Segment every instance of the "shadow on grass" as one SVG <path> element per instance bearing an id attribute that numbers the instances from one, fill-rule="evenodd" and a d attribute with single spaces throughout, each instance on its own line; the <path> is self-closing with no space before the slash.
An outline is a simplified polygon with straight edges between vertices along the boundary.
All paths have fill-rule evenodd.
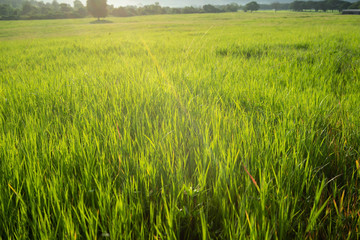
<path id="1" fill-rule="evenodd" d="M 96 20 L 89 23 L 92 24 L 103 24 L 114 23 L 112 21 L 106 20 Z"/>

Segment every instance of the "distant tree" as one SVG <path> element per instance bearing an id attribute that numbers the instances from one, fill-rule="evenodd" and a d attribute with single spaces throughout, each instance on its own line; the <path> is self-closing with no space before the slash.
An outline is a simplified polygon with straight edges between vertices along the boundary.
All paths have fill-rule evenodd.
<path id="1" fill-rule="evenodd" d="M 77 10 L 85 7 L 81 1 L 79 0 L 74 0 L 73 2 L 74 10 Z"/>
<path id="2" fill-rule="evenodd" d="M 325 4 L 327 9 L 332 11 L 336 10 L 341 11 L 350 7 L 351 5 L 351 3 L 346 1 L 338 0 L 325 0 L 324 3 Z"/>
<path id="3" fill-rule="evenodd" d="M 155 4 L 147 5 L 138 9 L 139 10 L 141 15 L 151 15 L 162 14 L 166 12 L 162 10 L 164 9 L 160 6 L 159 2 L 155 2 Z"/>
<path id="4" fill-rule="evenodd" d="M 73 3 L 75 14 L 79 17 L 85 17 L 87 14 L 86 8 L 85 7 L 80 0 L 75 0 Z"/>
<path id="5" fill-rule="evenodd" d="M 173 12 L 172 13 L 172 8 L 168 7 L 162 7 L 162 10 L 164 14 L 172 14 Z"/>
<path id="6" fill-rule="evenodd" d="M 172 14 L 181 14 L 182 10 L 181 8 L 172 8 Z"/>
<path id="7" fill-rule="evenodd" d="M 65 3 L 62 3 L 58 6 L 60 6 L 60 11 L 66 13 L 73 11 L 72 10 L 72 9 L 70 5 Z"/>
<path id="8" fill-rule="evenodd" d="M 322 12 L 326 12 L 328 9 L 328 5 L 325 1 L 321 1 L 317 3 L 318 6 L 317 7 L 318 9 L 324 11 Z"/>
<path id="9" fill-rule="evenodd" d="M 237 12 L 240 8 L 240 6 L 236 3 L 233 3 L 226 5 L 226 11 L 231 12 Z"/>
<path id="10" fill-rule="evenodd" d="M 107 9 L 107 0 L 87 0 L 87 8 L 89 13 L 95 17 L 99 19 L 98 20 L 102 17 L 102 18 L 106 17 L 108 12 Z"/>
<path id="11" fill-rule="evenodd" d="M 190 6 L 185 6 L 187 7 L 182 8 L 182 13 L 187 14 L 198 13 L 202 12 L 202 9 L 191 7 L 193 6 L 188 7 Z"/>
<path id="12" fill-rule="evenodd" d="M 315 1 L 313 2 L 312 3 L 313 8 L 317 13 L 320 9 L 320 2 L 316 1 Z"/>
<path id="13" fill-rule="evenodd" d="M 165 12 L 162 7 L 161 7 L 159 2 L 155 2 L 155 4 L 150 5 L 151 11 L 155 14 L 161 14 L 165 13 Z"/>
<path id="14" fill-rule="evenodd" d="M 12 8 L 9 4 L 0 4 L 0 19 L 3 20 L 7 20 L 18 19 L 18 12 L 17 10 Z"/>
<path id="15" fill-rule="evenodd" d="M 47 15 L 51 13 L 52 11 L 51 6 L 50 4 L 46 5 L 48 4 L 42 4 L 38 7 L 40 7 L 40 14 L 45 15 Z"/>
<path id="16" fill-rule="evenodd" d="M 249 11 L 251 12 L 259 10 L 260 7 L 258 3 L 254 1 L 247 3 L 244 8 L 244 11 Z"/>
<path id="17" fill-rule="evenodd" d="M 338 10 L 341 11 L 345 9 L 348 9 L 352 4 L 350 2 L 344 1 L 340 1 L 340 3 L 338 7 Z"/>
<path id="18" fill-rule="evenodd" d="M 356 2 L 355 2 L 351 4 L 348 8 L 349 9 L 360 9 L 360 1 Z"/>
<path id="19" fill-rule="evenodd" d="M 12 11 L 13 10 L 11 6 L 7 4 L 1 4 L 0 7 L 0 16 L 8 16 Z"/>
<path id="20" fill-rule="evenodd" d="M 305 6 L 305 2 L 303 1 L 295 1 L 290 4 L 290 9 L 292 9 L 294 11 L 298 11 L 300 12 L 304 10 Z"/>
<path id="21" fill-rule="evenodd" d="M 207 13 L 217 13 L 221 11 L 221 10 L 212 5 L 208 4 L 207 4 L 203 6 L 203 10 Z"/>
<path id="22" fill-rule="evenodd" d="M 28 0 L 0 0 L 0 5 L 8 5 L 13 8 L 18 9 L 20 9 L 22 7 L 23 3 L 27 1 Z"/>
<path id="23" fill-rule="evenodd" d="M 271 5 L 272 9 L 273 8 L 275 12 L 280 9 L 280 3 L 278 2 L 275 2 L 271 3 Z"/>
<path id="24" fill-rule="evenodd" d="M 312 11 L 310 10 L 315 9 L 315 2 L 313 1 L 306 1 L 308 2 L 304 2 L 304 10 L 307 9 L 305 10 L 309 10 Z"/>
<path id="25" fill-rule="evenodd" d="M 22 7 L 22 11 L 21 14 L 24 15 L 31 15 L 36 14 L 38 9 L 29 2 L 28 1 L 24 2 L 24 3 Z"/>
<path id="26" fill-rule="evenodd" d="M 139 15 L 138 10 L 136 6 L 128 6 L 127 5 L 126 10 L 128 14 L 128 16 L 135 16 Z"/>
<path id="27" fill-rule="evenodd" d="M 326 3 L 328 7 L 328 9 L 332 11 L 337 8 L 338 2 L 340 1 L 336 0 L 325 0 Z"/>
<path id="28" fill-rule="evenodd" d="M 128 17 L 129 15 L 125 7 L 117 7 L 119 8 L 114 8 L 112 12 L 111 11 L 111 15 L 118 17 Z"/>
<path id="29" fill-rule="evenodd" d="M 52 4 L 52 9 L 56 11 L 60 10 L 60 4 L 55 0 L 53 0 L 51 6 Z"/>
<path id="30" fill-rule="evenodd" d="M 230 4 L 218 6 L 216 7 L 218 8 L 223 12 L 237 12 L 240 8 L 240 6 L 236 3 L 230 3 Z"/>

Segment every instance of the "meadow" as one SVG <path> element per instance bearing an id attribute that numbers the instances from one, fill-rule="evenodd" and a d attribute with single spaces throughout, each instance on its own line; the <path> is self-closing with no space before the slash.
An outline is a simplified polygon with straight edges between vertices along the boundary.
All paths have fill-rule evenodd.
<path id="1" fill-rule="evenodd" d="M 148 16 L 127 18 L 109 18 L 110 24 L 89 24 L 94 19 L 21 21 L 0 21 L 0 239 L 359 239 L 360 215 L 360 107 L 360 17 L 327 13 L 262 12 L 252 13 L 238 13 Z"/>

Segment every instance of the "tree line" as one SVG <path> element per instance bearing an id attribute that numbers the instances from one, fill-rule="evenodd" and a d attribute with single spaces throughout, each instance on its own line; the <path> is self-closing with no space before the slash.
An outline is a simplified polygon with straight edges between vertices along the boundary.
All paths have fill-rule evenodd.
<path id="1" fill-rule="evenodd" d="M 354 3 L 346 2 L 348 1 L 336 0 L 327 0 L 323 1 L 295 1 L 290 4 L 288 7 L 294 11 L 308 11 L 310 10 L 327 12 L 325 11 L 341 11 L 345 9 L 360 9 L 360 1 Z"/>
<path id="2" fill-rule="evenodd" d="M 341 11 L 344 9 L 360 9 L 360 1 L 353 3 L 341 0 L 307 1 L 296 1 L 289 3 L 284 3 L 274 2 L 270 4 L 259 4 L 254 1 L 250 2 L 243 6 L 234 3 L 223 5 L 215 5 L 207 4 L 200 7 L 188 6 L 181 8 L 162 7 L 158 2 L 149 5 L 141 6 L 135 6 L 115 7 L 112 5 L 107 5 L 107 0 L 87 0 L 86 6 L 79 0 L 74 0 L 73 5 L 63 3 L 59 3 L 55 0 L 50 3 L 45 3 L 41 1 L 31 0 L 0 0 L 0 20 L 29 19 L 49 19 L 72 18 L 81 18 L 86 17 L 90 14 L 97 18 L 104 17 L 109 15 L 117 17 L 125 17 L 145 15 L 172 14 L 212 13 L 231 12 L 236 12 L 240 10 L 253 12 L 260 9 L 265 10 L 282 10 L 305 11 L 311 10 L 314 11 Z"/>
<path id="3" fill-rule="evenodd" d="M 87 17 L 88 13 L 87 9 L 80 0 L 74 0 L 73 6 L 65 3 L 59 3 L 55 0 L 51 3 L 45 3 L 41 1 L 29 0 L 0 0 L 0 20 L 31 19 L 52 19 L 75 18 L 80 18 Z"/>

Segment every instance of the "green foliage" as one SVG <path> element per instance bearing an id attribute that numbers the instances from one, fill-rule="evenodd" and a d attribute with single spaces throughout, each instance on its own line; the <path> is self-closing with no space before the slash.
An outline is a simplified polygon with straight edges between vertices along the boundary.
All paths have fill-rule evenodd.
<path id="1" fill-rule="evenodd" d="M 88 10 L 90 14 L 99 19 L 99 18 L 103 18 L 107 16 L 108 12 L 107 11 L 107 0 L 87 0 L 87 10 Z"/>
<path id="2" fill-rule="evenodd" d="M 360 113 L 358 105 L 360 94 L 360 38 L 358 32 L 359 18 L 329 13 L 312 13 L 280 12 L 276 14 L 262 12 L 255 14 L 231 13 L 134 17 L 130 19 L 110 18 L 113 24 L 89 25 L 89 19 L 0 22 L 0 186 L 0 239 L 331 239 L 356 239 L 360 225 L 360 185 Z"/>
<path id="3" fill-rule="evenodd" d="M 221 12 L 221 10 L 212 5 L 208 4 L 203 6 L 203 10 L 207 13 L 216 13 Z"/>
<path id="4" fill-rule="evenodd" d="M 224 7 L 224 11 L 227 12 L 237 12 L 240 8 L 240 6 L 236 3 L 232 3 L 230 4 L 229 4 Z"/>
<path id="5" fill-rule="evenodd" d="M 86 9 L 79 0 L 74 1 L 74 8 L 67 4 L 63 3 L 60 4 L 55 1 L 51 3 L 46 3 L 34 1 L 15 1 L 14 4 L 0 4 L 0 20 L 27 19 L 45 19 L 68 18 L 75 18 L 86 17 L 87 13 Z"/>
<path id="6" fill-rule="evenodd" d="M 360 9 L 360 1 L 358 1 L 353 3 L 347 8 L 350 9 Z"/>
<path id="7" fill-rule="evenodd" d="M 19 18 L 19 14 L 18 10 L 15 9 L 10 6 L 11 5 L 5 4 L 0 4 L 0 20 L 12 20 L 17 19 Z"/>
<path id="8" fill-rule="evenodd" d="M 346 1 L 336 0 L 328 0 L 324 1 L 295 1 L 290 4 L 290 8 L 294 11 L 298 11 L 313 10 L 318 11 L 320 10 L 325 12 L 329 10 L 334 11 L 334 10 L 341 11 L 350 7 L 351 3 Z"/>
<path id="9" fill-rule="evenodd" d="M 25 2 L 27 1 L 25 0 L 0 0 L 0 5 L 8 5 L 14 8 L 21 8 L 21 7 L 24 3 Z"/>
<path id="10" fill-rule="evenodd" d="M 255 11 L 259 10 L 260 7 L 258 3 L 254 1 L 248 3 L 244 6 L 244 10 L 245 12 L 248 11 Z"/>

